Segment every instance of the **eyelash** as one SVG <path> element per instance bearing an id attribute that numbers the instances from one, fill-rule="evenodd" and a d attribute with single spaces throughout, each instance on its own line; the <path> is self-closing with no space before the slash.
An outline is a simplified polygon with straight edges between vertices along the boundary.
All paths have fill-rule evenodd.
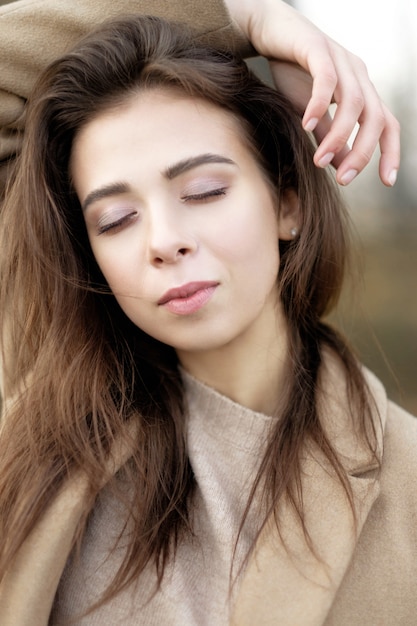
<path id="1" fill-rule="evenodd" d="M 110 231 L 114 231 L 123 226 L 125 222 L 132 219 L 136 216 L 136 212 L 132 212 L 112 222 L 99 227 L 98 228 L 98 235 L 104 234 Z"/>
<path id="2" fill-rule="evenodd" d="M 192 194 L 187 195 L 182 197 L 181 200 L 185 202 L 190 201 L 195 201 L 206 200 L 214 197 L 226 195 L 226 188 L 224 187 L 222 188 L 214 189 L 209 191 L 200 193 Z"/>

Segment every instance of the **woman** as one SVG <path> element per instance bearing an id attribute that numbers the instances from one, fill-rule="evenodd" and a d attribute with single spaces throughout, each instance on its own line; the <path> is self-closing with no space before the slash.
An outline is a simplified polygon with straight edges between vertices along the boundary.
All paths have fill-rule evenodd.
<path id="1" fill-rule="evenodd" d="M 47 69 L 32 97 L 22 155 L 2 215 L 1 307 L 8 406 L 3 424 L 0 492 L 2 536 L 0 615 L 4 624 L 95 623 L 292 624 L 413 623 L 417 608 L 414 594 L 416 497 L 408 482 L 398 494 L 398 482 L 415 470 L 416 423 L 386 399 L 380 384 L 360 367 L 342 338 L 322 318 L 338 300 L 347 250 L 345 217 L 338 195 L 326 173 L 313 165 L 314 149 L 290 103 L 250 74 L 242 60 L 200 44 L 187 31 L 153 18 L 128 18 L 104 26 Z"/>

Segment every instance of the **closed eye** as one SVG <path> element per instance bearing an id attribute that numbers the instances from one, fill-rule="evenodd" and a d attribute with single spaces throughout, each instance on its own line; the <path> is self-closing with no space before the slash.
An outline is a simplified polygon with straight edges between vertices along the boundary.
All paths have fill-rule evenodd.
<path id="1" fill-rule="evenodd" d="M 227 187 L 221 187 L 223 188 L 218 188 L 206 191 L 200 193 L 188 194 L 182 197 L 181 196 L 181 200 L 185 202 L 192 201 L 208 200 L 216 197 L 226 195 Z"/>
<path id="2" fill-rule="evenodd" d="M 137 217 L 137 211 L 133 211 L 111 222 L 102 224 L 102 225 L 98 224 L 97 230 L 99 235 L 107 233 L 114 234 L 116 233 L 131 222 Z"/>

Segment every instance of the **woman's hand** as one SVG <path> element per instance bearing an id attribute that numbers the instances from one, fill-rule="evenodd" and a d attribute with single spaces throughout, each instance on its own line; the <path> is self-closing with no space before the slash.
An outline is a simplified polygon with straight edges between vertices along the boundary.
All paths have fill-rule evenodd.
<path id="1" fill-rule="evenodd" d="M 381 154 L 379 168 L 380 177 L 384 184 L 391 187 L 395 182 L 400 160 L 400 128 L 398 122 L 381 100 L 369 78 L 365 64 L 357 57 L 332 40 L 297 11 L 281 0 L 224 0 L 232 17 L 259 53 L 269 59 L 273 77 L 277 87 L 290 98 L 303 114 L 303 125 L 306 130 L 313 131 L 319 144 L 314 159 L 317 166 L 324 167 L 331 162 L 337 169 L 337 179 L 340 184 L 348 184 L 368 163 L 378 143 Z M 351 149 L 346 144 L 358 122 L 359 128 Z M 328 107 L 333 101 L 337 107 L 333 120 L 329 115 Z"/>

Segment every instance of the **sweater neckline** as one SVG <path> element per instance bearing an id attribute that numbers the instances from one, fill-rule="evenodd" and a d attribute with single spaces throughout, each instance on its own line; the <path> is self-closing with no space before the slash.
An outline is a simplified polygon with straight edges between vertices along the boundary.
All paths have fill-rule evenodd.
<path id="1" fill-rule="evenodd" d="M 186 395 L 194 396 L 198 395 L 203 403 L 207 402 L 212 405 L 216 405 L 220 409 L 226 410 L 234 414 L 238 414 L 243 418 L 263 420 L 268 422 L 276 420 L 276 416 L 253 410 L 233 400 L 200 380 L 196 378 L 180 366 L 179 368 L 183 382 Z"/>
<path id="2" fill-rule="evenodd" d="M 246 453 L 259 455 L 259 451 L 265 444 L 272 426 L 277 418 L 250 409 L 236 402 L 197 379 L 181 368 L 181 373 L 184 386 L 186 405 L 186 415 L 188 435 L 198 432 L 203 437 L 209 437 L 218 441 L 222 447 L 225 443 L 231 449 L 239 450 Z"/>

